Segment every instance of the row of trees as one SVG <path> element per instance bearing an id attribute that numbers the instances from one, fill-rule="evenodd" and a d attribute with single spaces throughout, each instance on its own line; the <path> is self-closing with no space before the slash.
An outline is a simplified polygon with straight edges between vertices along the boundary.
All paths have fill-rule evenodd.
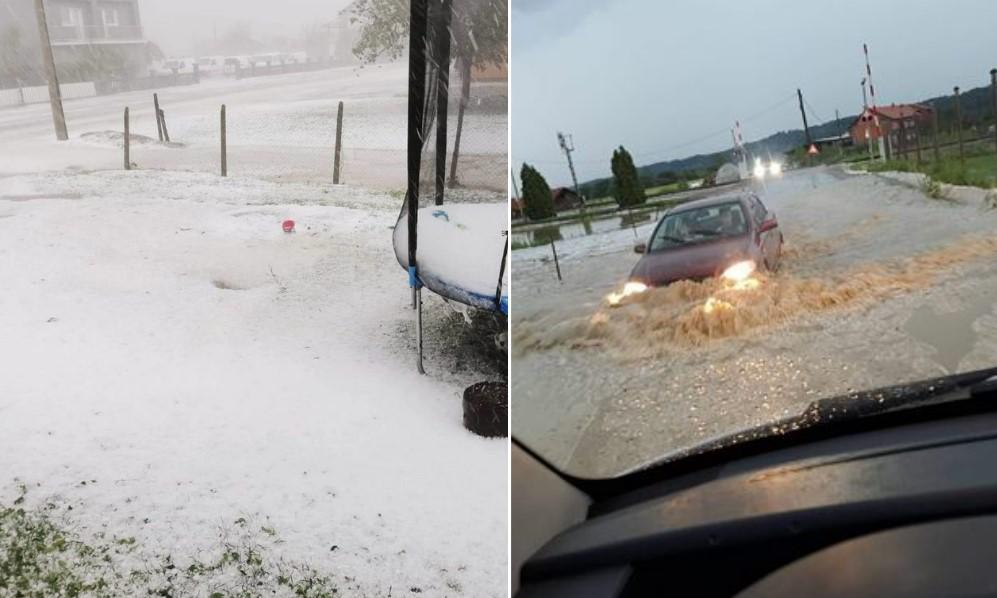
<path id="1" fill-rule="evenodd" d="M 614 150 L 611 160 L 611 169 L 613 174 L 611 186 L 607 180 L 607 186 L 612 188 L 613 196 L 620 208 L 628 208 L 646 203 L 645 187 L 639 176 L 631 155 L 624 147 L 620 147 Z M 524 163 L 521 170 L 522 195 L 523 211 L 529 220 L 540 220 L 553 217 L 556 212 L 550 187 L 540 172 L 532 166 Z"/>

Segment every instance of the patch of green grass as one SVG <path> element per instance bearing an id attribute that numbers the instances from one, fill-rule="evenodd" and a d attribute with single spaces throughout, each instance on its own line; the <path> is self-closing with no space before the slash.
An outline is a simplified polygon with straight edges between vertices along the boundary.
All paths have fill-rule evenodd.
<path id="1" fill-rule="evenodd" d="M 949 155 L 936 162 L 926 162 L 918 163 L 912 160 L 891 160 L 883 162 L 870 162 L 857 167 L 870 172 L 884 172 L 888 171 L 905 172 L 916 172 L 926 174 L 933 182 L 964 186 L 972 186 L 987 189 L 997 187 L 997 158 L 991 153 L 974 152 L 975 155 L 967 155 L 964 164 L 958 157 Z"/>
<path id="2" fill-rule="evenodd" d="M 273 554 L 273 547 L 280 542 L 275 529 L 262 525 L 263 536 L 251 531 L 244 518 L 240 518 L 232 530 L 221 530 L 217 546 L 206 552 L 211 558 L 191 557 L 146 553 L 133 536 L 107 540 L 101 532 L 86 540 L 72 530 L 68 521 L 58 514 L 67 512 L 51 502 L 40 508 L 25 507 L 26 488 L 22 485 L 20 494 L 11 506 L 0 505 L 0 595 L 28 598 L 45 598 L 52 596 L 106 598 L 122 596 L 178 596 L 251 597 L 276 594 L 320 598 L 329 598 L 340 595 L 331 578 L 304 564 L 288 562 Z"/>

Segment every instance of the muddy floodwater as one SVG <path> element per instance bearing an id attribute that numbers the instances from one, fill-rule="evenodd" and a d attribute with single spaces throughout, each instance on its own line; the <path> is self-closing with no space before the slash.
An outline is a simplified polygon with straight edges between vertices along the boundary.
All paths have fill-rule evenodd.
<path id="1" fill-rule="evenodd" d="M 755 185 L 755 191 L 778 217 L 786 241 L 782 268 L 737 286 L 720 281 L 684 282 L 629 297 L 613 308 L 604 298 L 619 289 L 638 257 L 632 250 L 634 234 L 627 229 L 565 240 L 557 245 L 564 281 L 558 281 L 547 246 L 512 252 L 517 300 L 513 314 L 512 387 L 515 436 L 561 467 L 584 477 L 616 475 L 702 443 L 799 413 L 815 399 L 997 365 L 997 213 L 976 202 L 930 199 L 917 187 L 874 175 L 853 175 L 833 167 L 788 172 L 783 178 Z M 638 235 L 645 239 L 654 224 L 638 226 Z"/>

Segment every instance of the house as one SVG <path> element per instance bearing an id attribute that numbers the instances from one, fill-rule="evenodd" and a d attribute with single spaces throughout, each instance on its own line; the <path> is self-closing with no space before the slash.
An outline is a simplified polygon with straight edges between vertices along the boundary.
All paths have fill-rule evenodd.
<path id="1" fill-rule="evenodd" d="M 521 199 L 516 197 L 512 197 L 510 202 L 511 212 L 511 216 L 513 220 L 519 219 L 524 216 L 523 203 Z"/>
<path id="2" fill-rule="evenodd" d="M 562 187 L 552 189 L 552 197 L 555 210 L 558 212 L 580 208 L 582 204 L 582 200 L 578 193 L 573 189 Z"/>
<path id="3" fill-rule="evenodd" d="M 150 48 L 142 27 L 138 0 L 45 0 L 48 29 L 56 64 L 62 79 L 67 82 L 113 77 L 126 77 L 146 74 Z M 6 67 L 12 72 L 17 71 L 17 78 L 39 79 L 44 77 L 40 61 L 39 36 L 33 0 L 0 0 L 0 36 L 14 40 L 16 47 L 15 55 L 21 57 L 23 63 L 17 67 Z"/>
<path id="4" fill-rule="evenodd" d="M 891 148 L 911 147 L 917 143 L 918 131 L 930 125 L 933 113 L 932 108 L 919 104 L 893 104 L 889 106 L 876 107 L 875 111 L 871 108 L 866 108 L 852 123 L 849 128 L 849 135 L 854 145 L 866 144 L 871 140 L 877 140 L 883 135 Z M 875 122 L 877 115 L 879 122 L 878 130 Z"/>

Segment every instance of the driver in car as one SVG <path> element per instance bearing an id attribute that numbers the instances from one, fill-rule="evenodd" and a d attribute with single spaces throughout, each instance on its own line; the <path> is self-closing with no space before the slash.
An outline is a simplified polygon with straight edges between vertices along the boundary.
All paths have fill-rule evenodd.
<path id="1" fill-rule="evenodd" d="M 720 216 L 720 223 L 718 233 L 725 235 L 735 235 L 739 233 L 740 226 L 738 220 L 735 216 L 735 212 L 733 208 L 728 208 L 723 210 Z"/>

